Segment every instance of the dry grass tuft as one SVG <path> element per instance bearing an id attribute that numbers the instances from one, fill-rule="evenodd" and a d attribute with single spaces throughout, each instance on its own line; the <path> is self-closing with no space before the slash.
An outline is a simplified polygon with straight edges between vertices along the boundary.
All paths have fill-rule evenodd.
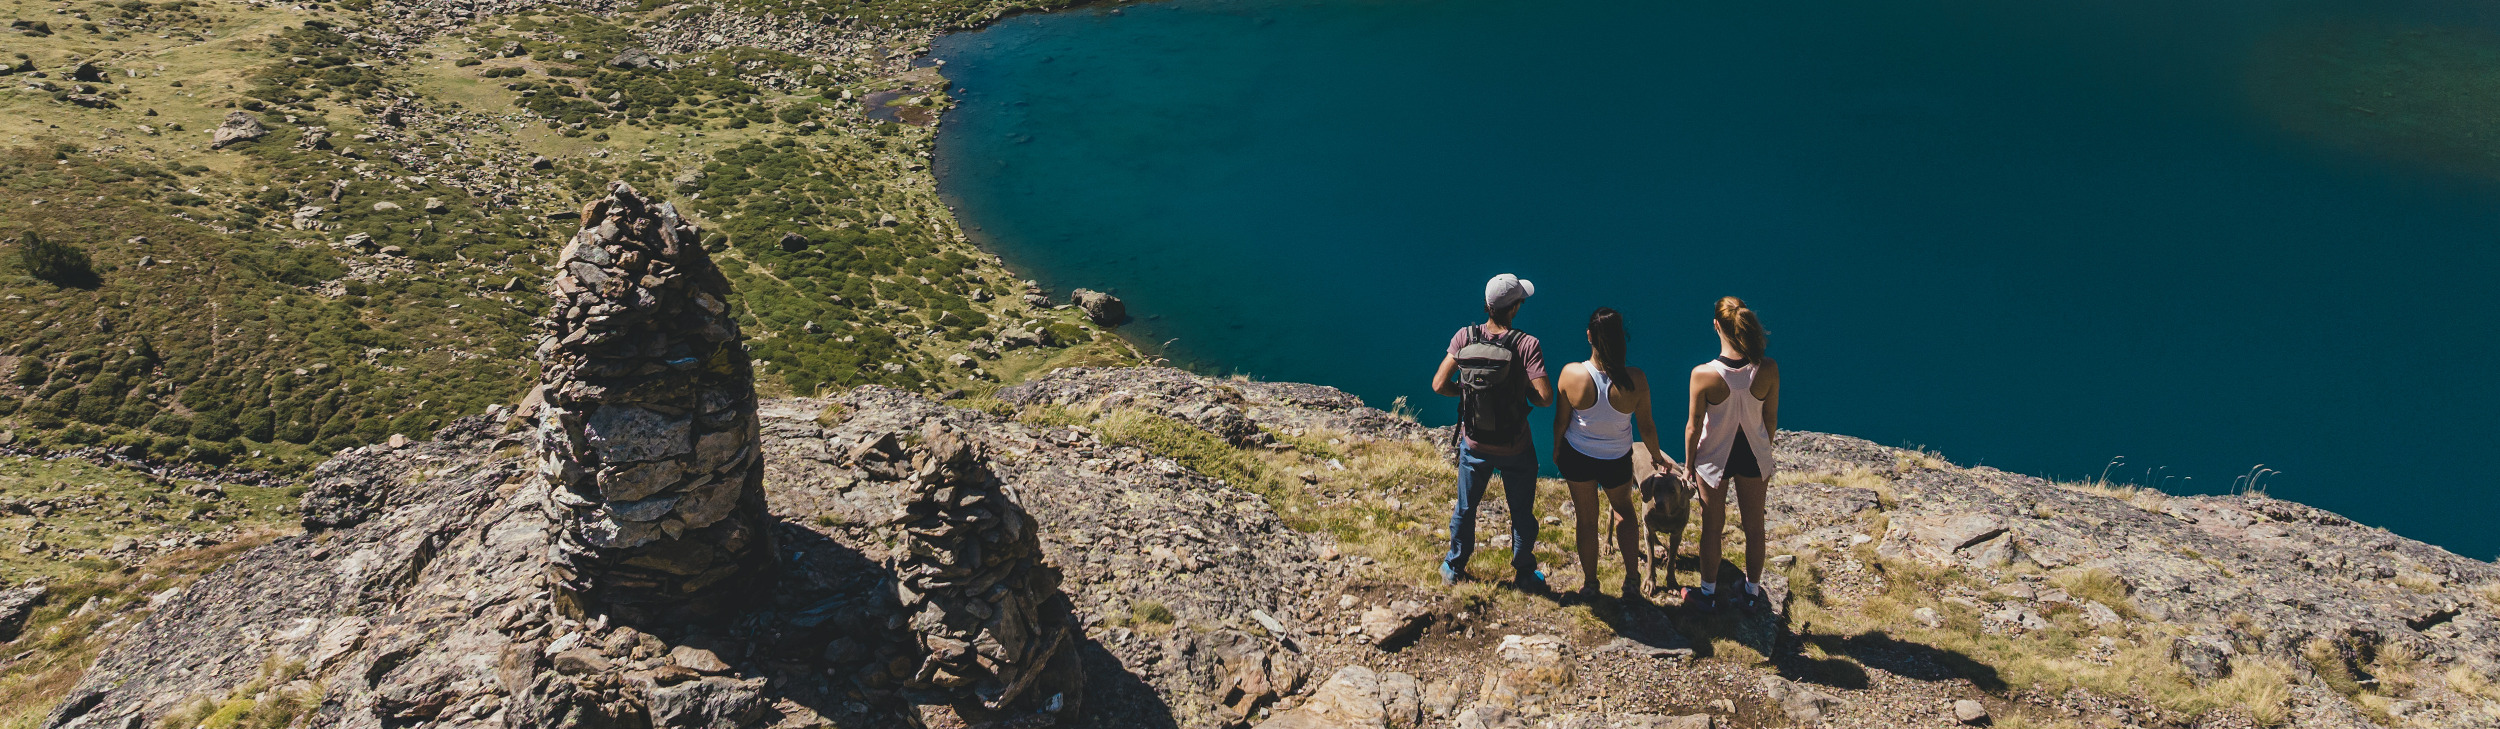
<path id="1" fill-rule="evenodd" d="M 2126 609 L 2128 605 L 2129 587 L 2123 579 L 2108 570 L 2097 568 L 2076 572 L 2070 572 L 2053 579 L 2055 583 L 2077 598 L 2094 600 L 2114 609 Z"/>
<path id="2" fill-rule="evenodd" d="M 2070 491 L 2095 495 L 2123 502 L 2147 512 L 2160 512 L 2168 506 L 2173 497 L 2157 489 L 2131 484 L 2123 484 L 2099 478 L 2085 481 L 2055 482 L 2056 486 Z"/>
<path id="3" fill-rule="evenodd" d="M 304 664 L 300 661 L 279 662 L 274 659 L 263 665 L 260 676 L 238 687 L 222 701 L 204 696 L 194 697 L 163 717 L 157 725 L 162 729 L 284 729 L 319 702 L 320 694 L 318 688 L 288 685 L 303 674 Z"/>
<path id="4" fill-rule="evenodd" d="M 835 402 L 826 405 L 818 414 L 815 419 L 819 424 L 828 427 L 833 427 L 837 426 L 846 420 L 850 413 L 849 408 L 841 403 Z"/>
<path id="5" fill-rule="evenodd" d="M 2208 687 L 2209 694 L 2227 705 L 2239 707 L 2262 726 L 2278 726 L 2287 719 L 2293 671 L 2277 659 L 2239 658 L 2233 661 L 2233 670 L 2229 677 Z"/>
<path id="6" fill-rule="evenodd" d="M 1128 614 L 1114 622 L 1145 635 L 1158 637 L 1169 633 L 1177 626 L 1177 618 L 1167 605 L 1159 601 L 1148 599 L 1130 604 Z"/>
<path id="7" fill-rule="evenodd" d="M 1936 470 L 1948 470 L 1954 468 L 1953 464 L 1937 454 L 1920 449 L 1918 450 L 1903 450 L 1895 452 L 1895 469 L 1903 472 L 1921 469 Z"/>
<path id="8" fill-rule="evenodd" d="M 2493 678 L 2468 666 L 2459 665 L 2450 668 L 2442 677 L 2445 684 L 2449 689 L 2460 694 L 2481 699 L 2487 702 L 2500 702 L 2500 682 L 2496 682 Z"/>
<path id="9" fill-rule="evenodd" d="M 2438 592 L 2445 588 L 2445 579 L 2440 576 L 2408 569 L 2400 573 L 2394 580 L 2396 585 L 2417 594 L 2429 594 Z"/>
<path id="10" fill-rule="evenodd" d="M 1790 485 L 1802 483 L 1821 483 L 1839 487 L 1862 489 L 1875 493 L 1884 509 L 1894 508 L 1898 501 L 1893 479 L 1864 467 L 1854 466 L 1842 471 L 1782 472 L 1774 476 L 1774 485 Z"/>

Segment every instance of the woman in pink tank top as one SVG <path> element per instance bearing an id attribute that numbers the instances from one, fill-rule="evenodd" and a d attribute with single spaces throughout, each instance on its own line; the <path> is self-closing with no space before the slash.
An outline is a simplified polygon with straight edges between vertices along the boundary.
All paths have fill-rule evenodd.
<path id="1" fill-rule="evenodd" d="M 1767 538 L 1763 522 L 1767 486 L 1777 467 L 1773 455 L 1779 397 L 1778 363 L 1766 356 L 1767 334 L 1755 313 L 1735 296 L 1718 300 L 1713 317 L 1721 355 L 1691 371 L 1685 443 L 1687 482 L 1695 485 L 1703 505 L 1698 586 L 1684 589 L 1684 603 L 1705 611 L 1715 609 L 1722 596 L 1717 594 L 1727 491 L 1731 481 L 1736 489 L 1746 546 L 1744 581 L 1729 601 L 1748 606 L 1759 605 L 1764 598 L 1758 585 L 1767 555 Z"/>

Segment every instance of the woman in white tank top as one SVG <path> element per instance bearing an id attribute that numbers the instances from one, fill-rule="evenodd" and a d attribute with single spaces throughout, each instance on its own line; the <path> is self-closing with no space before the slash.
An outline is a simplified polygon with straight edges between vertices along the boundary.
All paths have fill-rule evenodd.
<path id="1" fill-rule="evenodd" d="M 1613 507 L 1615 535 L 1625 563 L 1624 597 L 1637 600 L 1641 592 L 1636 561 L 1642 553 L 1639 514 L 1632 498 L 1635 430 L 1655 472 L 1668 473 L 1674 467 L 1657 445 L 1659 441 L 1651 413 L 1651 396 L 1643 372 L 1625 365 L 1626 336 L 1620 314 L 1607 307 L 1593 312 L 1587 329 L 1593 356 L 1587 361 L 1566 365 L 1557 378 L 1555 462 L 1569 484 L 1577 519 L 1577 550 L 1583 573 L 1580 595 L 1592 597 L 1598 594 L 1599 494 Z"/>
<path id="2" fill-rule="evenodd" d="M 1726 486 L 1732 481 L 1736 488 L 1747 553 L 1744 582 L 1731 600 L 1749 606 L 1759 604 L 1763 596 L 1758 586 L 1767 553 L 1763 516 L 1768 482 L 1775 472 L 1774 449 L 1780 384 L 1777 362 L 1764 355 L 1768 337 L 1754 312 L 1736 297 L 1723 297 L 1716 305 L 1714 319 L 1721 350 L 1717 358 L 1691 370 L 1686 434 L 1687 482 L 1695 484 L 1703 505 L 1698 587 L 1685 588 L 1685 603 L 1703 610 L 1713 610 L 1722 597 L 1716 594 L 1725 518 Z"/>

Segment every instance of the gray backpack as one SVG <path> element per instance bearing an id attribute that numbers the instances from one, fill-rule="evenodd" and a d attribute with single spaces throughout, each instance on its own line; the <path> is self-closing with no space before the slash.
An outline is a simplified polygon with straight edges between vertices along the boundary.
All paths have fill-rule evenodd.
<path id="1" fill-rule="evenodd" d="M 1468 342 L 1454 355 L 1457 365 L 1456 381 L 1461 387 L 1459 422 L 1464 435 L 1480 443 L 1509 444 L 1520 440 L 1528 427 L 1527 416 L 1533 409 L 1527 397 L 1527 379 L 1517 346 L 1524 333 L 1515 328 L 1497 337 L 1486 338 L 1480 325 L 1467 328 Z"/>

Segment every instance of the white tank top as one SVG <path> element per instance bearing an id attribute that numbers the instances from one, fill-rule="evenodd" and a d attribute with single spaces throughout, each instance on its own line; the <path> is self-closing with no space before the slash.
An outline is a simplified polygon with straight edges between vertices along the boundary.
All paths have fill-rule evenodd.
<path id="1" fill-rule="evenodd" d="M 1729 388 L 1728 397 L 1705 410 L 1701 435 L 1694 458 L 1694 467 L 1704 481 L 1713 486 L 1722 484 L 1737 433 L 1742 432 L 1756 460 L 1758 471 L 1766 481 L 1773 476 L 1775 464 L 1769 438 L 1762 419 L 1762 401 L 1752 394 L 1750 388 L 1759 370 L 1759 361 L 1752 361 L 1740 368 L 1732 368 L 1715 358 L 1707 366 L 1714 368 Z"/>
<path id="2" fill-rule="evenodd" d="M 1574 410 L 1565 432 L 1566 441 L 1576 450 L 1590 457 L 1606 460 L 1624 457 L 1630 453 L 1634 439 L 1631 413 L 1617 411 L 1611 406 L 1608 393 L 1612 383 L 1602 369 L 1582 365 L 1596 388 L 1596 400 L 1591 408 Z"/>

